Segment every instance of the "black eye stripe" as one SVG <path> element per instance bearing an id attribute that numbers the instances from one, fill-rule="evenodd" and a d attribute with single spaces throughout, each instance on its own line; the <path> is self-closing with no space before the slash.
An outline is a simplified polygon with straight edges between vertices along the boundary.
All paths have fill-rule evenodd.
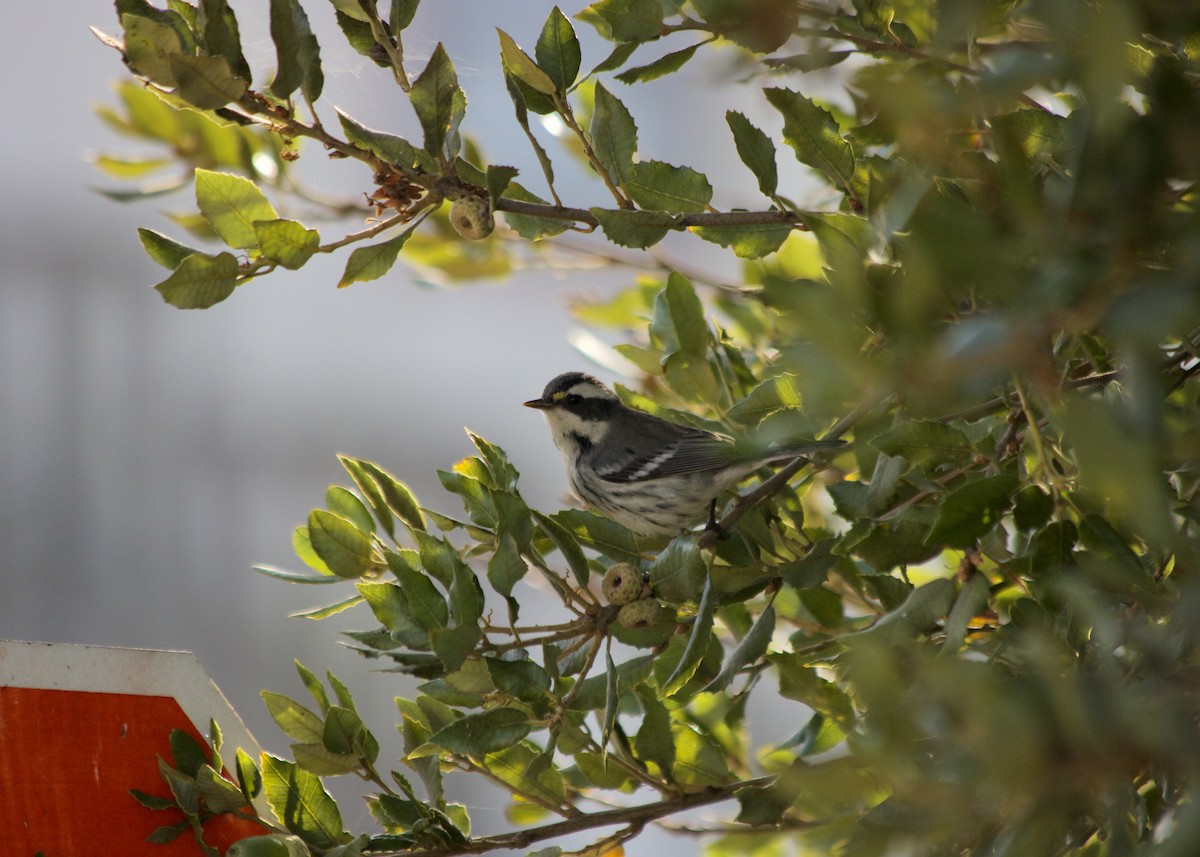
<path id="1" fill-rule="evenodd" d="M 614 401 L 601 398 L 579 396 L 574 394 L 569 394 L 563 398 L 561 406 L 566 410 L 582 419 L 589 420 L 598 420 L 605 419 L 612 411 L 616 404 Z"/>

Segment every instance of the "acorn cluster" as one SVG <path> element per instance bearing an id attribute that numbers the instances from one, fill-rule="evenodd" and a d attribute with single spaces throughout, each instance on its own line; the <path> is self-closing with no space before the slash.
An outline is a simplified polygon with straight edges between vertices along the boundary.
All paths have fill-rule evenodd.
<path id="1" fill-rule="evenodd" d="M 662 605 L 652 595 L 647 577 L 635 567 L 627 563 L 616 563 L 607 570 L 601 585 L 601 593 L 609 604 L 622 606 L 615 620 L 625 628 L 638 629 L 649 627 L 661 619 L 663 611 Z"/>

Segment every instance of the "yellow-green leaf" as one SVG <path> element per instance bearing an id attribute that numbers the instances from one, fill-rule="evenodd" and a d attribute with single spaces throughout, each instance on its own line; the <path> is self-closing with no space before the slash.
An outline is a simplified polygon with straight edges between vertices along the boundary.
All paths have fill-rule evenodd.
<path id="1" fill-rule="evenodd" d="M 238 176 L 198 168 L 195 172 L 195 189 L 197 205 L 204 218 L 221 239 L 230 247 L 241 249 L 250 249 L 259 247 L 255 226 L 256 221 L 276 220 L 278 216 L 266 197 L 253 182 Z"/>

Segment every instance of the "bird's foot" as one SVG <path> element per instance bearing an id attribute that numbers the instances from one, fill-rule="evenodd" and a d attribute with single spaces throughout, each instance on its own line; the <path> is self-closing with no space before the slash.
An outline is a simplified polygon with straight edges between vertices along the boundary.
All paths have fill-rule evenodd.
<path id="1" fill-rule="evenodd" d="M 715 498 L 711 501 L 709 516 L 705 526 L 705 532 L 715 532 L 717 539 L 723 541 L 730 538 L 730 533 L 720 525 L 716 514 L 717 502 Z"/>

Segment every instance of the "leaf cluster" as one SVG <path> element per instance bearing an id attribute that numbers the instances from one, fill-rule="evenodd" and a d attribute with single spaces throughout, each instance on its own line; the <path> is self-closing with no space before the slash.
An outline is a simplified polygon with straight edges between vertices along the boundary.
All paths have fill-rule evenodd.
<path id="1" fill-rule="evenodd" d="M 281 54 L 269 86 L 255 87 L 226 4 L 120 0 L 118 49 L 142 86 L 123 85 L 121 127 L 166 145 L 194 179 L 197 214 L 184 220 L 213 234 L 228 248 L 212 255 L 144 230 L 143 245 L 172 274 L 156 287 L 175 306 L 208 307 L 258 275 L 353 245 L 340 285 L 383 276 L 398 259 L 465 277 L 496 274 L 568 230 L 594 231 L 588 256 L 637 269 L 629 289 L 576 309 L 582 323 L 616 330 L 640 383 L 617 388 L 628 405 L 765 446 L 820 434 L 854 441 L 818 468 L 798 459 L 721 505 L 726 540 L 709 533 L 647 540 L 588 510 L 531 510 L 504 450 L 471 433 L 475 453 L 438 476 L 458 512 L 423 506 L 400 480 L 366 459 L 342 457 L 351 487 L 333 486 L 293 539 L 307 572 L 259 569 L 291 583 L 348 589 L 311 618 L 370 611 L 371 628 L 348 632 L 352 647 L 380 665 L 421 680 L 414 698 L 398 698 L 399 760 L 421 782 L 422 798 L 399 771 L 379 776 L 380 748 L 333 677 L 335 700 L 302 668 L 317 708 L 265 694 L 296 761 L 262 760 L 276 833 L 312 853 L 467 853 L 528 846 L 595 829 L 594 852 L 616 849 L 650 823 L 704 804 L 737 799 L 735 827 L 702 828 L 711 853 L 774 853 L 784 835 L 821 854 L 1076 854 L 1191 853 L 1197 846 L 1197 650 L 1200 411 L 1194 377 L 1200 362 L 1200 219 L 1196 211 L 1200 17 L 1156 2 L 882 2 L 826 3 L 600 0 L 573 16 L 610 45 L 608 56 L 588 63 L 573 21 L 555 7 L 537 34 L 499 33 L 498 67 L 542 174 L 539 197 L 467 136 L 466 100 L 444 46 L 413 76 L 402 43 L 417 3 L 336 0 L 337 21 L 349 44 L 389 74 L 411 103 L 422 139 L 412 142 L 338 113 L 339 137 L 317 118 L 321 54 L 297 2 L 272 2 L 272 37 Z M 744 104 L 724 113 L 733 154 L 764 200 L 760 211 L 720 210 L 720 190 L 695 166 L 641 157 L 638 123 L 618 87 L 642 86 L 716 51 L 736 64 L 776 127 L 758 128 Z M 332 241 L 278 212 L 297 193 L 292 156 L 303 138 L 370 169 L 375 224 Z M 486 778 L 511 792 L 511 833 L 472 837 L 466 811 L 445 801 L 444 778 L 459 771 Z M 651 628 L 624 628 L 598 592 L 604 569 L 620 561 L 639 570 L 662 609 Z M 674 230 L 729 249 L 743 266 L 739 284 L 644 253 Z M 319 778 L 349 773 L 372 782 L 371 810 L 385 833 L 357 838 L 343 830 Z M 484 199 L 505 225 L 478 241 L 459 240 L 441 212 L 444 202 Z M 608 205 L 566 205 L 555 188 L 555 159 L 566 156 L 588 169 Z M 763 696 L 787 706 L 796 729 L 752 742 L 747 712 Z M 820 207 L 797 205 L 778 165 L 782 145 L 815 180 Z M 523 592 L 533 583 L 557 596 L 561 615 L 522 625 Z M 840 65 L 841 97 L 816 99 L 805 76 Z M 552 117 L 569 132 L 560 153 L 542 145 L 530 116 Z M 193 829 L 207 817 L 175 794 Z"/>

